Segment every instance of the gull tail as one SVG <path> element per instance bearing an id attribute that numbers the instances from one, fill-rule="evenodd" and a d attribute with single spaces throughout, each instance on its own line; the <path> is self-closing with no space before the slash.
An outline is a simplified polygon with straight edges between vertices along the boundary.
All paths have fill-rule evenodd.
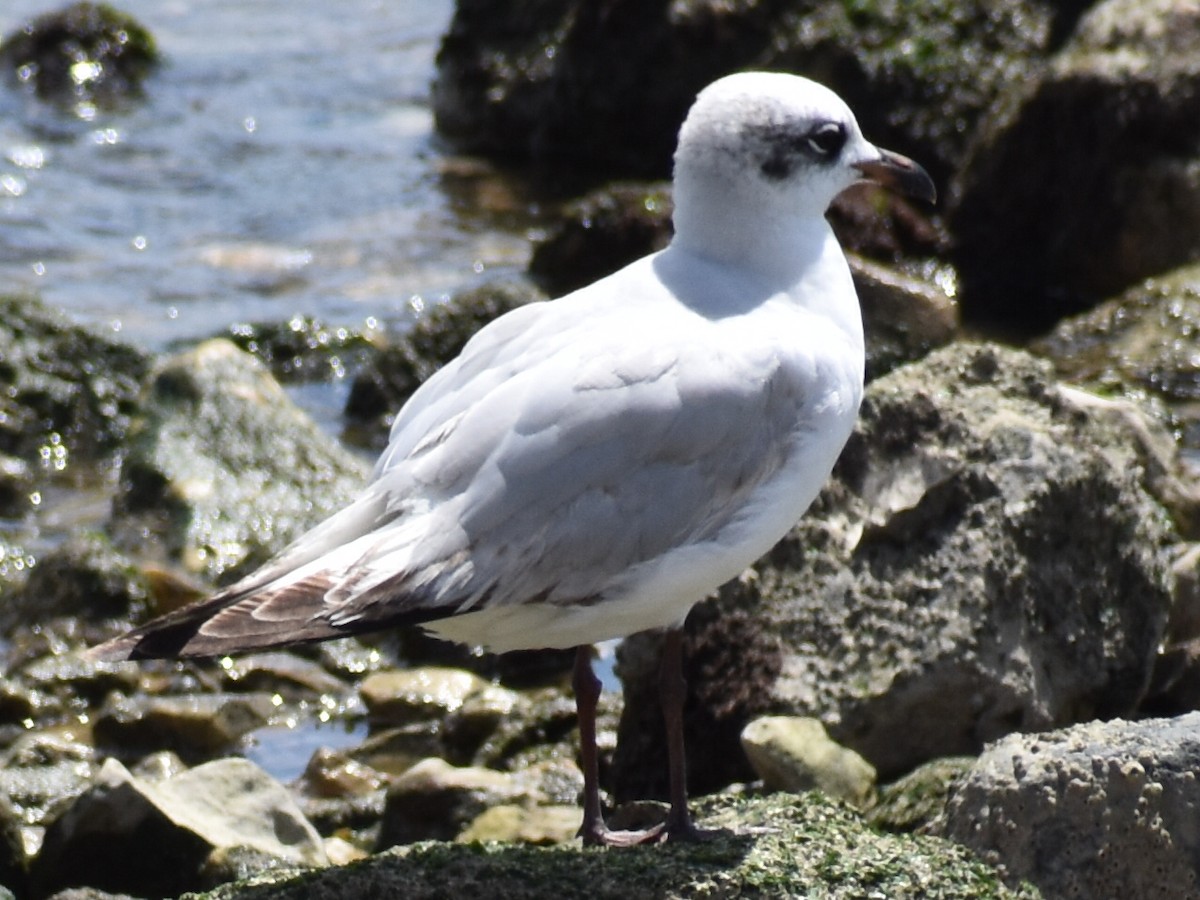
<path id="1" fill-rule="evenodd" d="M 86 651 L 85 656 L 94 661 L 134 660 L 138 659 L 208 657 L 268 648 L 285 644 L 318 641 L 353 633 L 350 629 L 336 627 L 318 615 L 324 609 L 323 598 L 331 584 L 310 576 L 300 582 L 248 592 L 223 592 L 153 620 L 114 639 Z"/>

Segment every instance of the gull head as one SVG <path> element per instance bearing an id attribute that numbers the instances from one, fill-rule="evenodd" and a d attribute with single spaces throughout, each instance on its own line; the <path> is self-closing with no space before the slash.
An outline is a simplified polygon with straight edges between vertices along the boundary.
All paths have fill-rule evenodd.
<path id="1" fill-rule="evenodd" d="M 760 219 L 822 217 L 837 194 L 858 181 L 870 180 L 930 203 L 936 198 L 933 182 L 920 166 L 903 156 L 874 146 L 863 135 L 851 110 L 836 93 L 809 79 L 784 73 L 746 72 L 723 77 L 700 92 L 681 129 L 675 159 L 676 207 L 682 206 L 683 222 L 677 214 L 676 227 L 686 229 L 692 222 L 741 209 Z"/>

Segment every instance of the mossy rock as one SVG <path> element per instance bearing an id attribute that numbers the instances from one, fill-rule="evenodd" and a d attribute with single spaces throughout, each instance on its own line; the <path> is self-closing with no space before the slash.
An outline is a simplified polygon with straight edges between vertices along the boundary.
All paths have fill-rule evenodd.
<path id="1" fill-rule="evenodd" d="M 367 896 L 392 896 L 412 899 L 454 896 L 532 900 L 626 900 L 630 897 L 786 897 L 857 898 L 870 897 L 972 900 L 1039 897 L 1032 887 L 1007 888 L 995 871 L 958 846 L 936 838 L 875 833 L 852 811 L 815 793 L 754 798 L 712 797 L 697 805 L 702 827 L 719 830 L 711 841 L 612 850 L 585 849 L 574 843 L 547 848 L 505 844 L 454 844 L 426 842 L 346 866 L 289 875 L 271 873 L 258 879 L 223 887 L 203 896 L 211 900 L 283 900 Z"/>
<path id="2" fill-rule="evenodd" d="M 14 82 L 31 86 L 40 99 L 59 102 L 89 101 L 109 105 L 123 98 L 140 94 L 145 77 L 158 65 L 160 58 L 155 42 L 149 31 L 131 16 L 105 4 L 81 2 L 40 16 L 5 37 L 0 44 L 0 63 Z"/>
<path id="3" fill-rule="evenodd" d="M 70 322 L 65 317 L 48 309 L 33 296 L 0 296 L 0 452 L 27 460 L 46 460 L 52 467 L 65 466 L 71 453 L 93 458 L 112 452 L 124 438 L 137 402 L 142 380 L 149 368 L 151 358 L 143 351 Z"/>
<path id="4" fill-rule="evenodd" d="M 487 323 L 513 309 L 543 297 L 535 288 L 517 284 L 490 284 L 460 293 L 429 311 L 394 345 L 385 349 L 354 379 L 345 409 L 346 416 L 361 433 L 364 442 L 381 446 L 386 440 L 386 432 L 395 414 L 424 380 L 458 355 L 471 337 Z"/>

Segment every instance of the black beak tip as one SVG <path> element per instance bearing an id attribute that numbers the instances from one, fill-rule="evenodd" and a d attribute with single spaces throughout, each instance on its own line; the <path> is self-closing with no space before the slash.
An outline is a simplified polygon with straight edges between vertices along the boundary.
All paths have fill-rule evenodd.
<path id="1" fill-rule="evenodd" d="M 861 163 L 855 166 L 866 179 L 932 205 L 936 203 L 937 191 L 932 179 L 921 166 L 909 158 L 891 151 L 881 150 L 879 159 Z"/>

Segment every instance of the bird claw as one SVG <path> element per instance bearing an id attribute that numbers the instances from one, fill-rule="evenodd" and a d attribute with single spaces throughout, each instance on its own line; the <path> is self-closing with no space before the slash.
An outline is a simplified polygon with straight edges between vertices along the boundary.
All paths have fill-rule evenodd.
<path id="1" fill-rule="evenodd" d="M 601 823 L 597 826 L 581 828 L 579 834 L 585 846 L 626 847 L 656 844 L 668 838 L 665 822 L 647 829 L 631 830 L 619 830 L 609 829 L 605 824 Z"/>
<path id="2" fill-rule="evenodd" d="M 591 826 L 583 825 L 578 834 L 585 846 L 629 847 L 666 843 L 700 843 L 712 840 L 722 833 L 717 830 L 708 830 L 699 828 L 689 820 L 674 822 L 669 818 L 665 821 L 646 829 L 622 830 L 610 829 L 603 821 Z"/>

